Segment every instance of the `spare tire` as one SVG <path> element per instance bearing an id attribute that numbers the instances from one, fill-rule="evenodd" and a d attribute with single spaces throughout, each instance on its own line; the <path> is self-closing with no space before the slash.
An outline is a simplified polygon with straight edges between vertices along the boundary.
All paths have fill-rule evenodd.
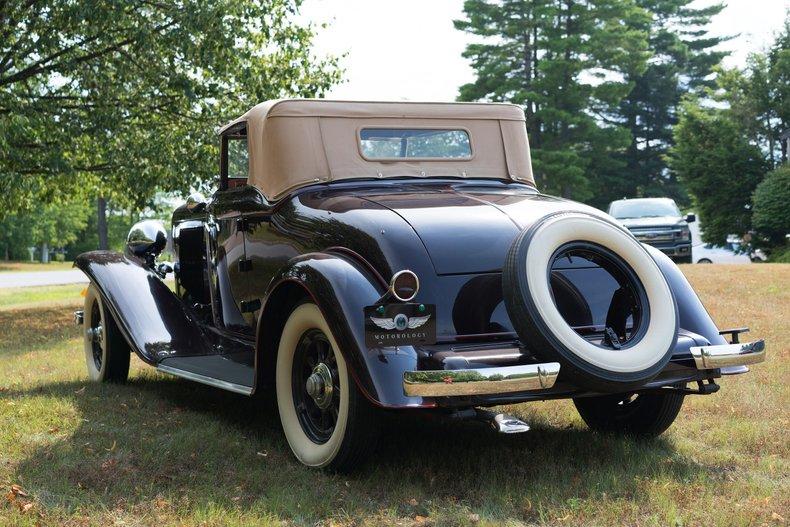
<path id="1" fill-rule="evenodd" d="M 678 313 L 672 290 L 652 257 L 630 233 L 603 218 L 581 212 L 565 212 L 545 216 L 518 236 L 511 247 L 503 269 L 503 296 L 510 319 L 523 344 L 540 360 L 560 362 L 561 366 L 560 378 L 590 390 L 601 392 L 620 392 L 638 387 L 654 378 L 666 365 L 672 356 L 678 332 Z M 572 316 L 579 303 L 557 307 L 561 297 L 552 291 L 559 285 L 567 289 L 567 278 L 560 283 L 551 276 L 564 273 L 556 268 L 563 267 L 589 272 L 579 283 L 577 298 L 592 294 L 584 280 L 605 280 L 614 290 L 610 298 L 586 298 L 588 305 L 608 303 L 604 324 L 573 327 L 568 321 L 580 318 Z"/>

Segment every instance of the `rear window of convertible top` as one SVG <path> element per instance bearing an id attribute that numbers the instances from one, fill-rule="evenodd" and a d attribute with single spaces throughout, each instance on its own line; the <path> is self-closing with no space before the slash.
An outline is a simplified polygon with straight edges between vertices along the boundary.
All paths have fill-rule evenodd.
<path id="1" fill-rule="evenodd" d="M 365 128 L 360 131 L 360 143 L 361 151 L 364 157 L 370 159 L 463 159 L 472 157 L 470 141 L 467 131 L 460 129 L 418 129 L 396 128 Z"/>

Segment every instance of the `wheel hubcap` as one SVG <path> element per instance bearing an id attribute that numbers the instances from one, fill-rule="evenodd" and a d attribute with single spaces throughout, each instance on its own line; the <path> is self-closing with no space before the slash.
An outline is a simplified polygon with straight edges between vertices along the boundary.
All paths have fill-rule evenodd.
<path id="1" fill-rule="evenodd" d="M 308 378 L 306 382 L 306 388 L 307 392 L 319 408 L 323 410 L 327 408 L 332 403 L 333 385 L 332 374 L 328 366 L 322 362 L 315 367 L 312 374 Z"/>
<path id="2" fill-rule="evenodd" d="M 99 324 L 95 327 L 89 328 L 86 331 L 90 339 L 97 344 L 101 345 L 103 341 L 103 328 L 101 324 Z"/>

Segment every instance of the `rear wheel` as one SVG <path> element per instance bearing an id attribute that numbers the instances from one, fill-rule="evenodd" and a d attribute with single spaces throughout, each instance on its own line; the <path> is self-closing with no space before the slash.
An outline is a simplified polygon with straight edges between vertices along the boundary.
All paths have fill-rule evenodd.
<path id="1" fill-rule="evenodd" d="M 712 262 L 711 260 L 706 258 L 703 258 L 697 261 L 698 264 L 711 264 Z"/>
<path id="2" fill-rule="evenodd" d="M 376 432 L 374 411 L 350 377 L 347 365 L 319 308 L 313 303 L 302 303 L 294 309 L 285 324 L 279 343 L 276 368 L 276 384 L 277 404 L 283 429 L 288 443 L 298 460 L 308 466 L 346 472 L 358 467 L 375 447 Z"/>
<path id="3" fill-rule="evenodd" d="M 663 433 L 675 420 L 683 404 L 684 395 L 679 393 L 665 392 L 639 394 L 618 394 L 574 399 L 574 403 L 581 417 L 590 428 L 597 431 L 623 434 L 646 437 L 655 437 Z"/>
<path id="4" fill-rule="evenodd" d="M 127 381 L 130 363 L 130 347 L 121 333 L 116 322 L 95 286 L 91 284 L 86 292 L 84 308 L 84 349 L 88 373 L 91 380 L 101 382 L 112 382 L 121 383 Z"/>

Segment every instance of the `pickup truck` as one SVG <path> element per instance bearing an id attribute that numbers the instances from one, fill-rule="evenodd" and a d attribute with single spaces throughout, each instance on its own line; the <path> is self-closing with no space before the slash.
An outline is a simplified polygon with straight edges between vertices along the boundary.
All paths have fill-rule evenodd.
<path id="1" fill-rule="evenodd" d="M 677 263 L 692 263 L 692 244 L 691 235 L 688 224 L 696 221 L 696 216 L 692 214 L 682 215 L 674 201 L 668 198 L 640 198 L 636 199 L 624 199 L 611 202 L 607 212 L 616 219 L 630 231 L 641 242 L 657 248 Z"/>

